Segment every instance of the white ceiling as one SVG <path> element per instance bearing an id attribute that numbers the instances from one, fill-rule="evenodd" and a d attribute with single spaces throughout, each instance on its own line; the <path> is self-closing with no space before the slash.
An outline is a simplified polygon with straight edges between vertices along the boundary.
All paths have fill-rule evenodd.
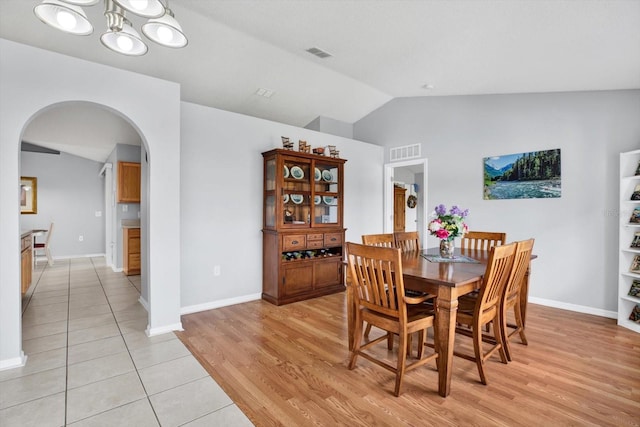
<path id="1" fill-rule="evenodd" d="M 351 124 L 396 97 L 630 89 L 640 89 L 640 0 L 423 0 L 171 0 L 170 5 L 190 40 L 187 48 L 176 50 L 160 47 L 151 43 L 147 55 L 135 58 L 118 55 L 101 46 L 98 38 L 105 28 L 102 4 L 84 8 L 97 30 L 85 37 L 64 34 L 41 23 L 31 12 L 40 0 L 0 0 L 0 37 L 26 44 L 180 83 L 183 100 L 302 127 L 321 115 Z M 332 54 L 330 58 L 320 59 L 306 52 L 309 47 L 318 47 Z M 258 87 L 275 91 L 270 99 L 254 95 Z M 139 29 L 144 20 L 131 16 L 135 28 Z M 421 87 L 428 84 L 434 87 L 428 90 Z"/>

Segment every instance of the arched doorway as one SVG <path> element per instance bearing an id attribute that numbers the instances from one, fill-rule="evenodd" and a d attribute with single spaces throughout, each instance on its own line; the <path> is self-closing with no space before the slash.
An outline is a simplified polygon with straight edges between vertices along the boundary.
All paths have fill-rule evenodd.
<path id="1" fill-rule="evenodd" d="M 39 209 L 33 214 L 20 216 L 20 230 L 42 229 L 55 222 L 53 254 L 68 258 L 94 257 L 104 254 L 107 266 L 120 273 L 123 266 L 122 222 L 136 220 L 140 223 L 143 235 L 147 233 L 147 221 L 141 221 L 141 206 L 147 211 L 147 192 L 141 192 L 142 199 L 140 203 L 122 205 L 116 202 L 116 174 L 118 161 L 145 163 L 141 184 L 145 188 L 148 182 L 146 162 L 148 151 L 143 137 L 126 116 L 105 106 L 83 101 L 67 101 L 45 107 L 35 113 L 26 123 L 22 133 L 21 175 L 38 176 L 40 183 L 38 195 Z M 148 295 L 148 270 L 144 268 L 139 279 L 140 302 L 149 312 Z M 22 302 L 28 302 L 29 292 Z"/>

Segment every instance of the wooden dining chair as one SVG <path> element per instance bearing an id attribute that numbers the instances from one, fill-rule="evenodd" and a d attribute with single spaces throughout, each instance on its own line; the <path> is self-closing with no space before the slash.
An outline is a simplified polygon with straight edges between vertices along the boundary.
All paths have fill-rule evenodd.
<path id="1" fill-rule="evenodd" d="M 355 368 L 358 355 L 396 374 L 394 395 L 399 396 L 404 374 L 437 358 L 437 352 L 424 357 L 424 346 L 427 328 L 434 327 L 434 314 L 426 310 L 422 298 L 407 297 L 404 292 L 401 253 L 399 249 L 393 248 L 370 246 L 347 242 L 347 257 L 349 272 L 351 276 L 355 306 L 355 325 L 354 335 L 355 339 L 348 366 L 350 370 Z M 364 321 L 390 333 L 397 334 L 400 342 L 395 366 L 387 361 L 387 352 L 382 353 L 380 358 L 369 348 L 387 339 L 386 335 L 365 343 L 363 332 Z M 407 365 L 408 336 L 419 331 L 418 360 Z"/>
<path id="2" fill-rule="evenodd" d="M 420 242 L 419 233 L 416 231 L 412 231 L 410 232 L 394 232 L 395 247 L 400 248 L 402 252 L 415 251 L 420 251 Z"/>
<path id="3" fill-rule="evenodd" d="M 474 356 L 454 350 L 454 355 L 476 362 L 482 384 L 487 384 L 484 368 L 484 362 L 497 351 L 503 363 L 507 363 L 505 348 L 500 330 L 500 305 L 505 287 L 509 279 L 515 255 L 516 243 L 491 247 L 487 265 L 477 297 L 460 297 L 456 319 L 457 325 L 456 333 L 473 338 Z M 491 336 L 483 331 L 483 327 L 489 323 L 493 324 Z M 488 343 L 491 347 L 485 351 L 483 343 Z"/>
<path id="4" fill-rule="evenodd" d="M 389 247 L 396 247 L 395 233 L 385 233 L 383 234 L 376 234 L 362 235 L 362 243 L 366 245 Z M 418 297 L 427 296 L 428 294 L 416 291 L 405 290 L 405 295 L 412 297 Z M 410 232 L 412 239 L 409 240 L 413 246 L 414 238 L 418 249 L 419 249 L 419 239 L 417 239 L 417 232 Z M 431 300 L 426 303 L 431 304 L 431 309 L 433 309 L 435 295 L 430 295 L 424 300 Z M 371 324 L 367 324 L 364 334 L 365 338 L 369 336 L 371 329 Z M 391 350 L 393 346 L 393 337 L 391 333 L 389 336 L 389 344 L 388 348 Z M 412 347 L 412 340 L 409 338 L 409 355 Z"/>
<path id="5" fill-rule="evenodd" d="M 488 251 L 491 247 L 506 244 L 506 233 L 498 232 L 468 231 L 461 239 L 461 249 L 484 250 Z"/>
<path id="6" fill-rule="evenodd" d="M 41 254 L 46 258 L 49 265 L 52 266 L 54 262 L 51 253 L 50 247 L 50 243 L 53 231 L 54 223 L 52 222 L 47 232 L 45 242 L 41 243 L 33 243 L 32 251 L 33 257 L 34 266 L 36 266 L 38 259 L 38 255 Z"/>
<path id="7" fill-rule="evenodd" d="M 374 234 L 362 235 L 362 243 L 365 245 L 379 246 L 386 247 L 395 247 L 394 233 L 385 233 L 383 234 Z M 393 334 L 388 333 L 388 341 L 389 339 L 388 347 L 390 351 L 393 346 Z M 365 338 L 369 336 L 371 329 L 371 324 L 367 324 L 364 334 Z"/>
<path id="8" fill-rule="evenodd" d="M 519 334 L 522 344 L 528 345 L 524 329 L 523 314 L 521 310 L 520 300 L 522 285 L 530 265 L 531 256 L 534 244 L 534 238 L 517 242 L 514 260 L 509 279 L 503 293 L 502 301 L 500 307 L 500 330 L 505 348 L 506 357 L 508 361 L 512 360 L 510 345 L 509 341 L 514 334 Z M 515 324 L 507 324 L 507 313 L 512 307 L 514 311 Z M 512 332 L 509 328 L 514 329 Z"/>
<path id="9" fill-rule="evenodd" d="M 362 243 L 365 245 L 379 246 L 388 247 L 395 247 L 395 242 L 393 233 L 386 233 L 382 234 L 374 234 L 362 235 Z"/>

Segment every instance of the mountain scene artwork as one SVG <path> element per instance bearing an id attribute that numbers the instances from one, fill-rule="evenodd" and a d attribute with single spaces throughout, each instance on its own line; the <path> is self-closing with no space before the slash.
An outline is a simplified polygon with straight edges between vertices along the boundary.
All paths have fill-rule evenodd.
<path id="1" fill-rule="evenodd" d="M 561 198 L 561 160 L 560 149 L 549 150 L 498 156 L 484 158 L 484 199 L 488 200 L 501 199 L 543 198 Z"/>

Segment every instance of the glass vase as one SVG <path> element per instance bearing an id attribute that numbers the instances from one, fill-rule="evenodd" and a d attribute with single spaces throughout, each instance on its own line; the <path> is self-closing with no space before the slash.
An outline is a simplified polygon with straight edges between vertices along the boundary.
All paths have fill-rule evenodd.
<path id="1" fill-rule="evenodd" d="M 455 247 L 454 240 L 442 240 L 441 239 L 439 248 L 440 256 L 443 258 L 453 258 L 454 256 Z"/>

